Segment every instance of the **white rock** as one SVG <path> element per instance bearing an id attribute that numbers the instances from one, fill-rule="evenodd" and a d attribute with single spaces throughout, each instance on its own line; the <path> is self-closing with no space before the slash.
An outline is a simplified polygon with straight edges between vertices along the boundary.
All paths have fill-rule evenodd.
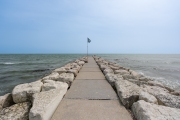
<path id="1" fill-rule="evenodd" d="M 147 81 L 148 85 L 154 86 L 158 86 L 164 88 L 164 85 L 161 83 L 157 81 L 148 81 L 148 83 Z"/>
<path id="2" fill-rule="evenodd" d="M 106 68 L 110 68 L 106 65 L 102 64 L 100 64 L 100 68 L 103 72 Z"/>
<path id="3" fill-rule="evenodd" d="M 122 80 L 123 79 L 121 75 L 117 74 L 109 73 L 108 72 L 105 76 L 107 80 L 111 85 L 112 86 L 116 85 L 115 84 L 115 80 L 116 81 L 120 79 Z"/>
<path id="4" fill-rule="evenodd" d="M 66 72 L 68 73 L 73 73 L 75 77 L 76 77 L 78 73 L 78 69 L 71 69 Z"/>
<path id="5" fill-rule="evenodd" d="M 57 80 L 59 77 L 59 73 L 58 72 L 54 72 L 49 75 L 43 78 L 43 80 L 49 79 L 53 80 Z"/>
<path id="6" fill-rule="evenodd" d="M 164 88 L 157 86 L 153 86 L 143 85 L 143 89 L 154 96 L 155 96 L 158 101 L 158 104 L 161 105 L 162 105 L 175 108 L 180 108 L 180 97 L 175 95 L 170 94 L 168 90 Z"/>
<path id="7" fill-rule="evenodd" d="M 0 120 L 28 120 L 28 115 L 31 105 L 31 103 L 27 102 L 22 102 L 24 103 L 19 103 L 11 106 L 9 107 L 4 108 L 1 112 L 0 110 Z"/>
<path id="8" fill-rule="evenodd" d="M 133 76 L 139 78 L 144 76 L 132 70 L 130 70 L 130 72 Z"/>
<path id="9" fill-rule="evenodd" d="M 0 96 L 0 112 L 3 108 L 8 107 L 14 104 L 12 96 L 10 93 L 5 94 L 4 96 Z"/>
<path id="10" fill-rule="evenodd" d="M 113 73 L 114 74 L 113 70 L 109 68 L 107 68 L 102 72 L 106 75 L 108 73 Z"/>
<path id="11" fill-rule="evenodd" d="M 136 102 L 138 100 L 140 91 L 141 91 L 141 88 L 135 84 L 132 83 L 126 80 L 119 80 L 115 82 L 115 86 L 119 97 L 122 103 L 126 108 L 130 108 L 134 102 Z"/>
<path id="12" fill-rule="evenodd" d="M 84 61 L 80 61 L 79 60 L 78 65 L 82 66 L 86 63 Z"/>
<path id="13" fill-rule="evenodd" d="M 129 74 L 129 72 L 125 70 L 120 70 L 122 69 L 118 70 L 115 70 L 114 73 L 117 74 L 126 75 L 124 74 Z"/>
<path id="14" fill-rule="evenodd" d="M 58 68 L 53 71 L 56 72 L 60 74 L 62 73 L 66 73 L 68 71 L 64 68 L 66 67 L 60 67 L 62 68 Z"/>
<path id="15" fill-rule="evenodd" d="M 46 80 L 42 87 L 42 91 L 48 91 L 54 89 L 58 89 L 63 88 L 68 86 L 67 83 L 56 81 L 50 80 Z"/>
<path id="16" fill-rule="evenodd" d="M 22 84 L 15 86 L 15 87 L 12 92 L 13 101 L 16 103 L 27 102 L 25 101 L 30 101 L 33 94 L 36 93 L 40 92 L 41 91 L 41 87 L 43 84 L 42 82 L 38 81 L 35 82 Z"/>
<path id="17" fill-rule="evenodd" d="M 60 81 L 64 82 L 69 83 L 73 82 L 74 78 L 74 74 L 72 73 L 63 73 L 59 75 L 59 77 L 58 81 Z"/>
<path id="18" fill-rule="evenodd" d="M 134 76 L 129 74 L 126 74 L 122 75 L 123 79 L 127 80 L 130 79 L 138 79 Z"/>
<path id="19" fill-rule="evenodd" d="M 162 106 L 146 102 L 142 100 L 139 101 L 133 104 L 132 109 L 133 112 L 137 120 L 179 120 L 180 118 L 180 109 L 178 109 Z"/>
<path id="20" fill-rule="evenodd" d="M 50 118 L 51 118 L 53 114 L 63 97 L 67 91 L 68 86 L 65 87 L 60 89 L 54 89 L 47 91 L 42 92 L 34 94 L 33 97 L 33 105 L 30 111 L 29 116 L 29 120 L 50 120 Z"/>
<path id="21" fill-rule="evenodd" d="M 158 102 L 156 98 L 152 95 L 147 92 L 141 91 L 139 95 L 139 100 L 143 100 L 150 103 L 158 104 Z"/>

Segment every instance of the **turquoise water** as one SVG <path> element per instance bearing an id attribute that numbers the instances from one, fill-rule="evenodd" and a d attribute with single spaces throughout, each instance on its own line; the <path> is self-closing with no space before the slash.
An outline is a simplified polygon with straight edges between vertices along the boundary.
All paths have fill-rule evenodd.
<path id="1" fill-rule="evenodd" d="M 32 54 L 22 55 L 18 55 L 12 54 L 14 55 L 0 55 L 0 95 L 2 95 L 6 93 L 11 92 L 14 87 L 15 86 L 21 83 L 25 83 L 35 81 L 50 73 L 53 69 L 63 66 L 68 63 L 82 57 L 87 55 L 79 54 L 38 54 L 34 55 Z M 140 73 L 153 78 L 161 82 L 178 90 L 180 90 L 180 55 L 137 55 L 133 54 L 133 55 L 129 54 L 125 55 L 121 54 L 100 54 L 97 56 L 100 56 L 110 61 L 112 61 L 116 62 L 122 66 L 132 69 Z"/>

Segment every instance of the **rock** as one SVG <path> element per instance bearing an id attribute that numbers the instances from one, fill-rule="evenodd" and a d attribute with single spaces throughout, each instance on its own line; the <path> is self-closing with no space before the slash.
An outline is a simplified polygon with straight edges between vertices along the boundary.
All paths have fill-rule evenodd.
<path id="1" fill-rule="evenodd" d="M 144 84 L 148 84 L 146 82 L 137 80 L 135 79 L 127 79 L 128 81 L 133 83 L 139 86 L 143 85 Z"/>
<path id="2" fill-rule="evenodd" d="M 115 71 L 116 70 L 121 69 L 119 67 L 111 65 L 109 65 L 110 68 Z"/>
<path id="3" fill-rule="evenodd" d="M 76 77 L 78 73 L 78 69 L 71 69 L 66 72 L 68 73 L 73 73 L 75 77 Z"/>
<path id="4" fill-rule="evenodd" d="M 130 70 L 131 75 L 132 75 L 137 78 L 143 77 L 144 76 L 132 70 Z"/>
<path id="5" fill-rule="evenodd" d="M 67 64 L 63 67 L 67 70 L 71 69 L 71 64 L 69 63 Z"/>
<path id="6" fill-rule="evenodd" d="M 109 67 L 103 64 L 101 64 L 100 67 L 100 68 L 103 72 L 106 68 L 110 68 Z"/>
<path id="7" fill-rule="evenodd" d="M 60 81 L 68 83 L 68 84 L 73 82 L 74 78 L 74 74 L 72 73 L 63 73 L 59 75 L 59 77 L 58 81 Z"/>
<path id="8" fill-rule="evenodd" d="M 133 104 L 132 109 L 133 112 L 137 120 L 179 120 L 180 116 L 180 109 L 178 109 L 162 106 L 146 102 L 142 100 L 139 101 Z"/>
<path id="9" fill-rule="evenodd" d="M 79 60 L 78 65 L 82 66 L 86 63 L 84 61 L 80 61 Z"/>
<path id="10" fill-rule="evenodd" d="M 62 73 L 66 73 L 68 71 L 63 67 L 56 69 L 53 71 L 56 72 L 60 74 Z"/>
<path id="11" fill-rule="evenodd" d="M 53 80 L 57 80 L 59 77 L 59 73 L 58 72 L 54 72 L 49 75 L 43 78 L 43 80 L 49 79 Z"/>
<path id="12" fill-rule="evenodd" d="M 31 103 L 27 102 L 22 102 L 24 103 L 19 103 L 11 106 L 9 107 L 4 108 L 1 112 L 0 110 L 0 120 L 28 120 L 28 115 L 31 105 Z"/>
<path id="13" fill-rule="evenodd" d="M 115 86 L 115 81 L 120 80 L 118 79 L 123 79 L 121 75 L 111 73 L 107 73 L 105 76 L 107 80 L 111 85 L 111 86 Z"/>
<path id="14" fill-rule="evenodd" d="M 15 87 L 12 92 L 13 101 L 16 103 L 26 102 L 31 100 L 32 95 L 35 93 L 37 93 L 41 91 L 41 87 L 43 84 L 42 82 L 38 81 L 29 83 L 21 84 L 20 84 L 16 86 Z"/>
<path id="15" fill-rule="evenodd" d="M 164 88 L 164 85 L 161 83 L 157 81 L 148 81 L 148 83 L 147 81 L 148 85 L 154 86 L 158 86 Z"/>
<path id="16" fill-rule="evenodd" d="M 152 81 L 152 79 L 147 77 L 141 77 L 140 76 L 139 81 L 146 81 L 144 82 Z"/>
<path id="17" fill-rule="evenodd" d="M 42 92 L 34 94 L 33 97 L 33 105 L 30 111 L 29 116 L 29 120 L 50 120 L 51 118 L 51 117 L 59 104 L 63 97 L 67 91 L 67 87 L 68 89 L 67 85 L 66 87 L 59 89 L 54 89 L 47 91 Z"/>
<path id="18" fill-rule="evenodd" d="M 150 103 L 158 104 L 158 102 L 156 98 L 152 95 L 147 92 L 141 91 L 139 95 L 139 100 L 143 100 Z"/>
<path id="19" fill-rule="evenodd" d="M 126 75 L 124 74 L 129 74 L 129 72 L 125 70 L 115 70 L 114 73 L 117 74 Z"/>
<path id="20" fill-rule="evenodd" d="M 12 96 L 10 93 L 5 94 L 4 96 L 0 96 L 0 112 L 3 108 L 8 107 L 14 104 Z"/>
<path id="21" fill-rule="evenodd" d="M 67 83 L 56 81 L 50 80 L 46 80 L 42 87 L 42 91 L 48 91 L 53 89 L 57 89 L 66 87 L 69 85 Z"/>
<path id="22" fill-rule="evenodd" d="M 126 108 L 130 108 L 134 102 L 136 102 L 139 98 L 139 94 L 141 90 L 141 88 L 135 84 L 132 83 L 126 80 L 119 80 L 115 82 L 115 86 L 119 97 L 122 103 Z"/>
<path id="23" fill-rule="evenodd" d="M 109 68 L 107 68 L 102 72 L 106 75 L 108 73 L 113 73 L 114 74 L 113 70 Z"/>
<path id="24" fill-rule="evenodd" d="M 170 94 L 168 90 L 164 88 L 157 86 L 151 86 L 145 85 L 144 84 L 143 89 L 154 96 L 155 96 L 158 101 L 158 104 L 161 105 L 162 105 L 175 108 L 180 108 L 180 97 L 178 96 L 177 96 Z"/>
<path id="25" fill-rule="evenodd" d="M 130 79 L 138 79 L 132 75 L 127 74 L 123 74 L 125 75 L 122 75 L 123 79 L 127 80 Z"/>

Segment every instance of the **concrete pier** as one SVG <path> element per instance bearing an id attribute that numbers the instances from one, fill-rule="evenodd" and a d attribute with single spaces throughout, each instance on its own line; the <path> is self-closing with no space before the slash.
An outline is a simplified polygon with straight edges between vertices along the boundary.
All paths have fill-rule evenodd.
<path id="1" fill-rule="evenodd" d="M 96 63 L 93 57 L 89 57 L 88 63 L 85 64 L 78 74 L 75 80 L 72 84 L 71 87 L 66 94 L 54 113 L 51 119 L 52 120 L 132 120 L 131 116 L 127 110 L 125 108 L 119 101 L 118 97 L 114 90 L 106 80 L 103 74 Z"/>

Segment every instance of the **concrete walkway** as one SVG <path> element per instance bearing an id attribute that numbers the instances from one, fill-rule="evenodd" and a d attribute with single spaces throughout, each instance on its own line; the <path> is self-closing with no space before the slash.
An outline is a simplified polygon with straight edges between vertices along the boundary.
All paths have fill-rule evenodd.
<path id="1" fill-rule="evenodd" d="M 85 64 L 78 74 L 75 80 L 72 84 L 70 89 L 68 91 L 63 99 L 60 103 L 54 114 L 51 119 L 52 120 L 132 120 L 132 119 L 129 113 L 119 101 L 117 95 L 113 89 L 110 85 L 105 79 L 104 75 L 103 74 L 100 70 L 93 57 L 89 57 L 88 63 Z"/>

